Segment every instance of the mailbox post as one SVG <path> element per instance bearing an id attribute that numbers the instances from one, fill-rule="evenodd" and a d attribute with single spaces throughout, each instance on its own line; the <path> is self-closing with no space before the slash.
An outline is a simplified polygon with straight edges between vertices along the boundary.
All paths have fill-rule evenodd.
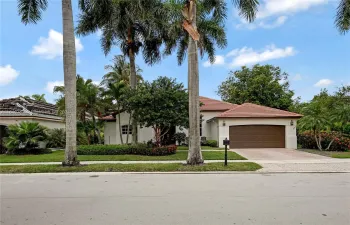
<path id="1" fill-rule="evenodd" d="M 223 139 L 223 145 L 225 145 L 225 161 L 224 166 L 227 166 L 227 147 L 230 143 L 230 142 L 226 137 L 224 141 Z"/>

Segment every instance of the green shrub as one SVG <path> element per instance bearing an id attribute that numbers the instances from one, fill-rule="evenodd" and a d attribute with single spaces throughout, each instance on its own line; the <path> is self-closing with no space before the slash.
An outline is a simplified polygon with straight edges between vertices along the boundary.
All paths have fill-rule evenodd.
<path id="1" fill-rule="evenodd" d="M 10 152 L 8 152 L 8 154 L 19 155 L 24 155 L 31 154 L 35 155 L 40 154 L 49 154 L 53 152 L 51 151 L 53 150 L 49 149 L 34 148 L 29 150 L 27 149 L 14 149 Z"/>
<path id="2" fill-rule="evenodd" d="M 66 136 L 65 129 L 61 128 L 62 129 L 54 128 L 56 129 L 51 129 L 48 131 L 47 140 L 48 142 L 47 147 L 54 148 L 64 148 L 66 143 Z"/>
<path id="3" fill-rule="evenodd" d="M 77 132 L 77 145 L 87 145 L 89 144 L 87 135 L 83 132 Z"/>
<path id="4" fill-rule="evenodd" d="M 186 134 L 182 132 L 178 132 L 174 134 L 173 137 L 175 140 L 176 142 L 177 140 L 178 145 L 180 145 L 186 141 Z"/>
<path id="5" fill-rule="evenodd" d="M 206 140 L 206 145 L 212 147 L 218 147 L 218 142 L 215 140 Z"/>
<path id="6" fill-rule="evenodd" d="M 321 144 L 324 150 L 325 149 L 326 149 L 330 142 L 334 139 L 333 143 L 330 147 L 329 151 L 348 151 L 350 148 L 350 138 L 344 136 L 340 137 L 335 137 L 336 134 L 332 133 L 322 132 L 321 135 L 322 142 Z M 302 147 L 300 148 L 311 149 L 318 149 L 313 132 L 311 131 L 306 131 L 301 133 L 297 135 L 298 144 Z"/>
<path id="7" fill-rule="evenodd" d="M 177 149 L 176 145 L 157 147 L 148 147 L 147 144 L 137 144 L 135 145 L 84 145 L 78 146 L 77 151 L 78 155 L 122 155 L 129 154 L 138 155 L 159 156 L 175 154 Z"/>
<path id="8" fill-rule="evenodd" d="M 8 125 L 8 137 L 4 138 L 5 146 L 9 151 L 6 153 L 13 154 L 19 149 L 22 149 L 29 154 L 30 154 L 32 150 L 38 147 L 38 143 L 46 139 L 46 132 L 45 132 L 47 128 L 43 126 L 36 122 L 30 122 L 24 121 L 18 124 Z"/>

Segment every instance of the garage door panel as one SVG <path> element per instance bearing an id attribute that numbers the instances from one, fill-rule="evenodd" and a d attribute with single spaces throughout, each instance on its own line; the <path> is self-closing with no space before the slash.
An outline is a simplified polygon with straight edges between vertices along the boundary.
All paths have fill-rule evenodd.
<path id="1" fill-rule="evenodd" d="M 263 125 L 246 125 L 244 126 L 232 126 L 229 128 L 230 136 L 230 148 L 285 148 L 285 126 Z"/>

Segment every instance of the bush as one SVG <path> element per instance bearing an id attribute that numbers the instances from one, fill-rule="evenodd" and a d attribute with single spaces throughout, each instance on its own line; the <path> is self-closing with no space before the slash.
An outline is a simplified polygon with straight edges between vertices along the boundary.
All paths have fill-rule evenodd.
<path id="1" fill-rule="evenodd" d="M 330 151 L 348 151 L 350 148 L 350 138 L 344 136 L 338 137 L 333 136 L 336 134 L 332 133 L 322 132 L 321 135 L 322 141 L 322 145 L 323 149 L 326 149 L 330 142 L 335 137 L 335 138 L 329 150 Z M 313 132 L 311 131 L 306 131 L 299 134 L 298 135 L 297 140 L 298 138 L 298 144 L 302 147 L 300 148 L 313 149 L 318 149 Z"/>
<path id="2" fill-rule="evenodd" d="M 137 144 L 135 145 L 84 145 L 78 146 L 77 151 L 78 155 L 123 155 L 127 154 L 138 155 L 159 156 L 175 154 L 177 149 L 176 145 L 157 147 L 148 147 L 147 144 Z"/>
<path id="3" fill-rule="evenodd" d="M 218 147 L 218 142 L 215 140 L 207 140 L 206 143 L 207 146 L 214 147 Z"/>
<path id="4" fill-rule="evenodd" d="M 47 140 L 48 142 L 47 147 L 54 148 L 64 148 L 66 143 L 66 134 L 64 129 L 62 127 L 61 129 L 55 128 L 56 129 L 51 129 L 48 131 Z"/>
<path id="5" fill-rule="evenodd" d="M 13 149 L 9 152 L 7 152 L 7 154 L 14 155 L 20 155 L 35 154 L 33 155 L 42 154 L 48 154 L 52 153 L 52 150 L 50 149 L 33 148 L 31 149 L 25 149 L 21 148 L 23 149 Z"/>
<path id="6" fill-rule="evenodd" d="M 186 134 L 182 132 L 178 132 L 174 134 L 173 137 L 177 142 L 179 146 L 180 145 L 186 141 Z"/>

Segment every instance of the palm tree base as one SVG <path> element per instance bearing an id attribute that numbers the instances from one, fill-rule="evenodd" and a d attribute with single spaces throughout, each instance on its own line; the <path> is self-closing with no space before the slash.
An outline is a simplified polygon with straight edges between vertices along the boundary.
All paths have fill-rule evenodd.
<path id="1" fill-rule="evenodd" d="M 204 160 L 201 158 L 192 158 L 187 160 L 187 165 L 200 165 L 204 164 Z"/>
<path id="2" fill-rule="evenodd" d="M 62 162 L 62 166 L 67 167 L 75 166 L 79 166 L 80 165 L 80 161 L 76 160 L 72 161 L 64 161 Z"/>

